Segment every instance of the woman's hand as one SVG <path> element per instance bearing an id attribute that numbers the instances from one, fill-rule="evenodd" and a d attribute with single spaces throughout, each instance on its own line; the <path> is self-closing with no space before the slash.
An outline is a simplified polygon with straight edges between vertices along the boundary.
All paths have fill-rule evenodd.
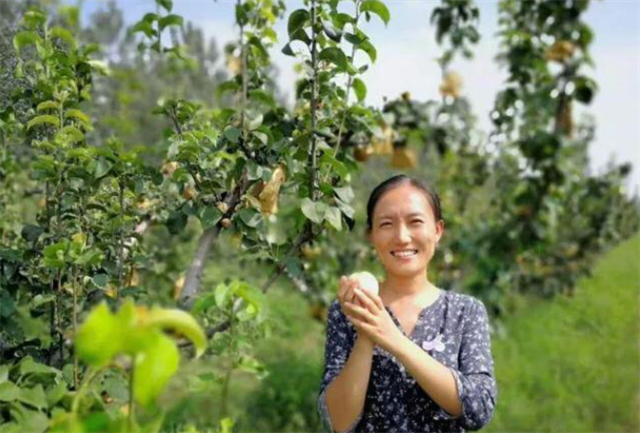
<path id="1" fill-rule="evenodd" d="M 394 349 L 405 336 L 395 323 L 378 295 L 372 293 L 355 287 L 353 291 L 355 298 L 354 302 L 346 301 L 343 307 L 343 310 L 349 319 L 355 326 L 359 334 L 365 336 L 378 346 L 390 353 L 395 353 Z"/>
<path id="2" fill-rule="evenodd" d="M 341 307 L 343 313 L 351 323 L 355 325 L 348 313 L 346 306 L 348 304 L 356 305 L 362 307 L 363 305 L 356 296 L 354 290 L 359 287 L 358 282 L 354 279 L 342 275 L 339 282 L 338 295 L 338 301 Z M 367 335 L 364 335 L 356 328 L 358 332 L 358 338 L 363 338 L 368 339 Z"/>

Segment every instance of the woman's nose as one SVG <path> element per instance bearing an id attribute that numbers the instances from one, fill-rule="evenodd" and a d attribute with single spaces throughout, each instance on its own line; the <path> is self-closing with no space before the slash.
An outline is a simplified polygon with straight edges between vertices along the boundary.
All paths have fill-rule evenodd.
<path id="1" fill-rule="evenodd" d="M 398 230 L 396 232 L 397 240 L 402 243 L 403 242 L 407 242 L 411 241 L 410 232 L 407 226 L 403 224 L 399 224 L 398 226 Z"/>

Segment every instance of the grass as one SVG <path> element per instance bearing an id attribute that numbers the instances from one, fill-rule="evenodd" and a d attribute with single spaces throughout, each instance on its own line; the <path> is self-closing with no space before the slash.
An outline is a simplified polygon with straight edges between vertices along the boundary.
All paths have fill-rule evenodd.
<path id="1" fill-rule="evenodd" d="M 526 310 L 506 320 L 507 338 L 492 341 L 498 384 L 498 405 L 495 417 L 485 430 L 489 432 L 526 431 L 549 432 L 640 432 L 639 408 L 640 374 L 640 297 L 640 234 L 607 252 L 597 264 L 592 277 L 580 281 L 573 296 L 569 298 L 561 296 L 549 302 L 528 300 Z"/>

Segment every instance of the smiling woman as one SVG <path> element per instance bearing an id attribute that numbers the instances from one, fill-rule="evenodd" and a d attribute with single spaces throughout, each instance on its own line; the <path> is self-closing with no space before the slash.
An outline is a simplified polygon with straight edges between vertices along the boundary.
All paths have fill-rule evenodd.
<path id="1" fill-rule="evenodd" d="M 487 311 L 481 301 L 470 296 L 441 290 L 428 280 L 428 266 L 444 233 L 444 224 L 438 195 L 419 181 L 399 174 L 386 180 L 373 190 L 367 206 L 367 236 L 385 270 L 385 280 L 381 282 L 379 295 L 361 288 L 356 278 L 341 277 L 337 301 L 332 304 L 328 317 L 324 372 L 318 402 L 319 413 L 331 432 L 461 432 L 480 429 L 488 423 L 496 409 L 497 393 Z"/>

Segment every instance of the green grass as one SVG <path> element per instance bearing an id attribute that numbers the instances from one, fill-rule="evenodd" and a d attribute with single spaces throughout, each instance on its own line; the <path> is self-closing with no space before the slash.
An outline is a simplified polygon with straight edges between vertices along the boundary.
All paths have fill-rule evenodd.
<path id="1" fill-rule="evenodd" d="M 604 255 L 595 267 L 593 276 L 579 282 L 573 297 L 560 296 L 551 301 L 527 301 L 527 308 L 504 322 L 508 331 L 506 338 L 492 340 L 498 385 L 498 405 L 495 417 L 485 430 L 491 432 L 517 431 L 522 432 L 640 432 L 639 410 L 640 404 L 640 297 L 640 235 L 636 235 Z"/>

